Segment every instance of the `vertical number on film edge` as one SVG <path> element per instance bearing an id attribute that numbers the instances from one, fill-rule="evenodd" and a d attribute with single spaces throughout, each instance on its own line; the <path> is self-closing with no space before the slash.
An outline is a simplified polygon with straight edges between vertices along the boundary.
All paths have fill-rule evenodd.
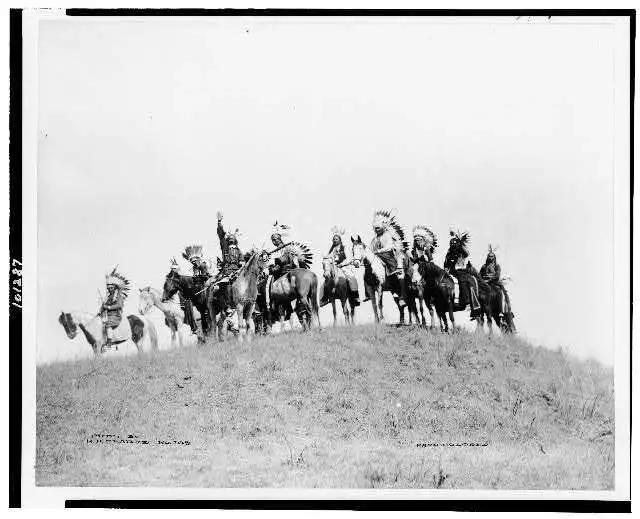
<path id="1" fill-rule="evenodd" d="M 10 291 L 10 301 L 12 306 L 22 309 L 22 263 L 19 259 L 12 258 L 11 262 Z"/>

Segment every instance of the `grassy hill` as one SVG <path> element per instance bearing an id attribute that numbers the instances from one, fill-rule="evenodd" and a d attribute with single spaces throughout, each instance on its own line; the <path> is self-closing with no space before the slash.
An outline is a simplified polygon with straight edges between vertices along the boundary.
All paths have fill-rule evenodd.
<path id="1" fill-rule="evenodd" d="M 594 362 L 578 362 L 565 354 L 535 347 L 519 339 L 462 332 L 451 337 L 419 329 L 369 325 L 259 338 L 250 343 L 196 346 L 139 357 L 82 361 L 38 367 L 37 377 L 37 434 L 36 479 L 38 485 L 109 486 L 274 487 L 409 488 L 610 489 L 614 488 L 614 400 L 612 371 Z"/>

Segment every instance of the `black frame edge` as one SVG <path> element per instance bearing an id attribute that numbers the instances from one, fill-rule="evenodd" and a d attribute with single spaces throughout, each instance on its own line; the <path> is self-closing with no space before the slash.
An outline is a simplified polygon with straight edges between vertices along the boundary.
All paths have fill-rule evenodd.
<path id="1" fill-rule="evenodd" d="M 304 500 L 285 501 L 281 500 L 120 500 L 65 500 L 65 507 L 70 508 L 140 509 L 191 509 L 288 510 L 353 510 L 362 511 L 385 510 L 467 511 L 488 512 L 501 511 L 536 512 L 613 513 L 631 513 L 631 501 L 550 500 L 408 500 L 373 500 L 336 500 L 332 501 Z"/>
<path id="2" fill-rule="evenodd" d="M 12 268 L 14 258 L 22 263 L 22 83 L 22 64 L 23 52 L 22 29 L 22 9 L 10 9 L 10 98 L 9 131 L 9 260 L 10 279 L 15 276 Z M 22 403 L 22 309 L 13 305 L 14 297 L 11 284 L 9 284 L 9 416 L 9 507 L 14 508 L 21 507 Z M 23 277 L 20 271 L 19 278 Z"/>

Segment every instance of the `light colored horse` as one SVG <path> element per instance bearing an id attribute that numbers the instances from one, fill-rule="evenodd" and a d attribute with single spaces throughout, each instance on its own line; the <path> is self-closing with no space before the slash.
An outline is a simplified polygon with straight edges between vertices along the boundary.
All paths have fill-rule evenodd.
<path id="1" fill-rule="evenodd" d="M 74 339 L 81 330 L 87 341 L 91 346 L 96 357 L 100 356 L 104 353 L 106 341 L 103 322 L 101 317 L 96 315 L 82 312 L 66 312 L 62 311 L 58 320 L 63 327 L 69 339 Z M 151 321 L 144 316 L 130 315 L 122 322 L 120 327 L 128 328 L 128 335 L 113 344 L 120 344 L 132 339 L 139 353 L 143 353 L 143 341 L 148 336 L 152 351 L 158 351 L 158 339 L 155 327 Z M 126 321 L 129 325 L 124 325 Z"/>
<path id="2" fill-rule="evenodd" d="M 352 245 L 352 258 L 351 262 L 358 268 L 361 262 L 365 266 L 364 278 L 364 285 L 366 297 L 371 299 L 376 324 L 384 320 L 383 307 L 383 296 L 385 291 L 391 292 L 398 307 L 400 314 L 400 323 L 404 323 L 404 308 L 399 304 L 400 284 L 406 281 L 404 279 L 400 279 L 395 275 L 391 276 L 387 276 L 385 265 L 382 260 L 365 245 L 359 235 L 355 239 L 351 237 Z"/>
<path id="3" fill-rule="evenodd" d="M 139 311 L 141 315 L 146 315 L 154 306 L 160 310 L 164 315 L 165 319 L 165 323 L 169 328 L 171 332 L 171 344 L 172 348 L 176 346 L 176 337 L 179 344 L 179 348 L 183 346 L 183 338 L 180 332 L 184 321 L 184 313 L 178 304 L 171 301 L 163 302 L 161 292 L 149 286 L 144 288 L 140 289 Z"/>
<path id="4" fill-rule="evenodd" d="M 249 341 L 255 333 L 255 324 L 253 316 L 258 294 L 258 279 L 270 257 L 266 251 L 255 250 L 240 269 L 236 272 L 231 281 L 225 287 L 209 296 L 207 301 L 209 313 L 215 316 L 217 308 L 221 316 L 216 321 L 218 325 L 218 332 L 220 340 L 224 341 L 228 328 L 226 310 L 230 308 L 235 310 L 238 323 L 238 341 L 242 341 L 245 336 Z"/>
<path id="5" fill-rule="evenodd" d="M 336 299 L 339 299 L 342 305 L 345 321 L 348 324 L 354 324 L 355 305 L 354 304 L 347 277 L 343 270 L 336 265 L 333 257 L 329 256 L 323 258 L 322 264 L 323 268 L 324 286 L 324 297 L 330 301 L 332 305 L 334 324 L 335 327 L 337 324 Z"/>

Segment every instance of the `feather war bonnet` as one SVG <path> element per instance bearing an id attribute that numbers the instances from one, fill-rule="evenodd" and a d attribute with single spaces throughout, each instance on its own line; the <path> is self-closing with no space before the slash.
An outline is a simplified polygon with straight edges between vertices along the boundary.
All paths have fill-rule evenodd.
<path id="1" fill-rule="evenodd" d="M 388 210 L 378 210 L 374 212 L 372 224 L 373 228 L 379 227 L 392 233 L 394 241 L 402 243 L 403 250 L 406 252 L 408 250 L 409 246 L 405 239 L 405 235 L 404 231 L 397 221 L 394 214 Z"/>
<path id="2" fill-rule="evenodd" d="M 190 261 L 193 257 L 202 258 L 203 254 L 203 245 L 190 245 L 186 246 L 184 252 L 182 253 L 182 257 Z"/>
<path id="3" fill-rule="evenodd" d="M 427 227 L 423 225 L 416 225 L 413 229 L 413 233 L 414 239 L 417 237 L 422 237 L 427 243 L 431 249 L 435 249 L 437 246 L 437 238 L 433 232 Z"/>
<path id="4" fill-rule="evenodd" d="M 106 285 L 115 285 L 121 290 L 123 297 L 127 297 L 130 288 L 129 281 L 122 274 L 117 271 L 117 267 L 114 267 L 110 274 L 106 274 Z"/>

